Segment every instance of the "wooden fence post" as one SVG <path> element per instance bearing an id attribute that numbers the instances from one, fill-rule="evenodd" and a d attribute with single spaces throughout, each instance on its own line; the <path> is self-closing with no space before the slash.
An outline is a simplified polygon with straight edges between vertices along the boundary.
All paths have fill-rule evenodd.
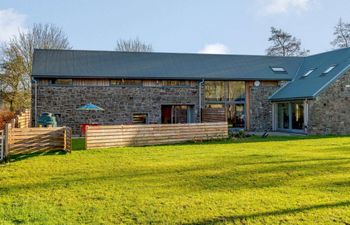
<path id="1" fill-rule="evenodd" d="M 63 137 L 64 141 L 63 139 L 64 144 L 63 142 L 64 146 L 65 147 L 63 147 L 66 152 L 67 150 L 67 130 L 65 126 L 63 128 Z"/>
<path id="2" fill-rule="evenodd" d="M 85 130 L 85 150 L 89 149 L 88 148 L 88 137 L 89 127 L 90 126 L 86 125 Z"/>
<path id="3" fill-rule="evenodd" d="M 69 133 L 68 139 L 69 143 L 68 147 L 69 145 L 69 152 L 73 151 L 72 150 L 72 130 L 69 126 L 68 128 L 68 132 L 69 130 L 68 135 Z"/>
<path id="4" fill-rule="evenodd" d="M 10 150 L 10 144 L 11 128 L 11 124 L 7 123 L 5 126 L 5 128 L 4 133 L 5 131 L 4 138 L 5 138 L 4 143 L 4 160 L 6 160 L 9 154 Z"/>
<path id="5" fill-rule="evenodd" d="M 71 128 L 69 127 L 64 127 L 64 150 L 67 152 L 71 153 L 72 147 L 72 143 Z"/>

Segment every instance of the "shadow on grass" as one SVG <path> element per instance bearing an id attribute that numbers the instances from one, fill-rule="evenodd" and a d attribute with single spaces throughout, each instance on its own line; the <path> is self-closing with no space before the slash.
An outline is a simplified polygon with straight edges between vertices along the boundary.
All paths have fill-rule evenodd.
<path id="1" fill-rule="evenodd" d="M 14 162 L 23 160 L 28 159 L 34 157 L 42 156 L 55 155 L 64 155 L 68 153 L 62 150 L 51 150 L 53 151 L 47 150 L 49 151 L 41 152 L 37 152 L 26 154 L 18 154 L 10 156 L 8 160 L 10 162 Z M 84 150 L 85 148 L 85 140 L 84 138 L 81 138 L 77 139 L 73 139 L 72 142 L 72 152 L 73 150 L 75 151 Z"/>
<path id="2" fill-rule="evenodd" d="M 269 142 L 278 142 L 291 141 L 306 140 L 321 139 L 342 138 L 350 138 L 350 136 L 342 136 L 330 135 L 324 136 L 318 135 L 306 136 L 297 135 L 299 136 L 271 136 L 264 138 L 260 136 L 253 136 L 245 138 L 232 139 L 228 138 L 227 139 L 211 140 L 201 142 L 195 141 L 197 142 L 191 141 L 183 142 L 179 143 L 169 144 L 153 145 L 156 146 L 167 146 L 171 145 L 176 146 L 197 145 L 228 144 L 256 143 Z M 135 146 L 141 148 L 146 146 Z M 113 148 L 115 147 L 110 147 Z"/>
<path id="3" fill-rule="evenodd" d="M 177 146 L 191 146 L 196 145 L 229 144 L 255 143 L 270 142 L 276 142 L 291 141 L 317 139 L 338 138 L 336 137 L 342 138 L 346 138 L 350 136 L 272 136 L 265 138 L 258 136 L 252 136 L 248 138 L 236 139 L 212 140 L 200 142 L 195 142 L 191 141 L 173 144 L 170 145 Z M 15 155 L 10 157 L 9 161 L 12 162 L 18 161 L 26 159 L 37 156 L 50 155 L 63 155 L 67 153 L 63 151 L 46 151 L 46 152 L 26 154 Z M 85 150 L 85 138 L 76 138 L 72 140 L 72 151 L 78 151 Z M 169 143 L 164 145 L 154 145 L 157 146 L 169 146 Z M 146 146 L 139 146 L 140 149 Z M 146 147 L 151 147 L 150 145 Z"/>
<path id="4" fill-rule="evenodd" d="M 269 136 L 265 138 L 264 138 L 260 136 L 253 136 L 246 138 L 231 139 L 219 140 L 215 140 L 203 142 L 203 144 L 218 144 L 222 143 L 224 144 L 228 143 L 231 144 L 252 143 L 259 142 L 280 142 L 285 141 L 306 140 L 320 139 L 339 138 L 345 138 L 350 137 L 350 136 L 337 136 L 333 135 L 323 136 L 318 135 L 308 136 L 303 136 L 299 135 L 297 136 Z"/>
<path id="5" fill-rule="evenodd" d="M 216 162 L 201 164 L 192 164 L 182 167 L 178 165 L 170 167 L 165 166 L 146 168 L 148 167 L 132 168 L 128 167 L 111 171 L 108 167 L 96 176 L 87 175 L 86 172 L 79 173 L 75 172 L 71 174 L 54 174 L 61 178 L 54 181 L 47 181 L 38 183 L 5 184 L 0 188 L 4 193 L 15 192 L 28 189 L 49 189 L 52 187 L 68 187 L 71 185 L 80 186 L 78 185 L 89 186 L 97 183 L 112 182 L 116 184 L 128 182 L 131 186 L 136 185 L 156 185 L 161 179 L 165 192 L 169 192 L 173 188 L 187 187 L 183 191 L 188 191 L 192 193 L 199 190 L 214 191 L 225 191 L 277 187 L 285 185 L 292 180 L 315 176 L 326 173 L 339 174 L 345 174 L 348 170 L 342 165 L 349 165 L 349 158 L 329 159 L 318 159 L 283 161 L 277 164 L 271 164 L 267 167 L 239 168 L 240 164 L 235 161 L 222 161 L 219 166 Z M 93 168 L 91 170 L 92 175 L 96 172 Z M 221 168 L 226 168 L 222 171 L 216 172 Z M 317 163 L 314 164 L 308 164 L 313 161 Z"/>
<path id="6" fill-rule="evenodd" d="M 214 224 L 228 222 L 237 222 L 237 220 L 241 221 L 242 220 L 252 219 L 262 217 L 275 216 L 288 215 L 293 214 L 300 213 L 312 210 L 325 209 L 329 209 L 341 207 L 345 207 L 350 206 L 350 201 L 342 201 L 344 202 L 330 203 L 308 206 L 292 209 L 284 209 L 273 211 L 257 213 L 247 214 L 247 215 L 225 216 L 217 217 L 215 218 L 201 221 L 192 223 L 187 223 L 188 225 L 197 224 Z"/>
<path id="7" fill-rule="evenodd" d="M 21 154 L 13 155 L 9 157 L 9 162 L 14 162 L 24 160 L 30 158 L 39 156 L 56 155 L 63 155 L 67 154 L 67 152 L 62 150 L 54 150 L 52 151 L 38 152 L 26 154 Z"/>

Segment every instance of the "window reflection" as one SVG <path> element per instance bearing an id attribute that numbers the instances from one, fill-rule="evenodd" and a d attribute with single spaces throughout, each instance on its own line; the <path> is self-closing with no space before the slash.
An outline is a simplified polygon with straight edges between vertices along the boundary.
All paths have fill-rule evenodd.
<path id="1" fill-rule="evenodd" d="M 227 120 L 230 128 L 244 128 L 245 126 L 245 81 L 205 81 L 205 99 L 207 103 L 206 106 L 208 108 L 225 108 Z"/>

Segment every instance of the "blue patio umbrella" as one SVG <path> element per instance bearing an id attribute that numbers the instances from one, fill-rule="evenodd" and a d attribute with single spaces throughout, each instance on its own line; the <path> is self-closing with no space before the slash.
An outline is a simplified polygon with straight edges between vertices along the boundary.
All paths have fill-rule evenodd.
<path id="1" fill-rule="evenodd" d="M 84 111 L 104 111 L 104 109 L 91 103 L 89 103 L 87 104 L 82 106 L 77 109 L 77 110 Z M 89 120 L 89 124 L 92 124 L 92 119 L 90 118 L 91 119 L 87 119 Z"/>
<path id="2" fill-rule="evenodd" d="M 77 110 L 88 111 L 104 111 L 104 109 L 91 103 L 89 103 L 87 104 L 82 106 L 77 109 Z"/>

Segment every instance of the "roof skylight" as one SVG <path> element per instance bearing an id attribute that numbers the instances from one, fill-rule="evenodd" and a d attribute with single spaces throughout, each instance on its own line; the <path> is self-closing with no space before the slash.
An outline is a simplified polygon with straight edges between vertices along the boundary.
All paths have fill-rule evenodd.
<path id="1" fill-rule="evenodd" d="M 333 65 L 331 66 L 322 73 L 325 74 L 326 74 L 332 71 L 336 66 L 337 65 Z"/>
<path id="2" fill-rule="evenodd" d="M 303 75 L 301 76 L 304 78 L 309 76 L 315 69 L 311 69 L 309 70 Z"/>
<path id="3" fill-rule="evenodd" d="M 287 72 L 285 68 L 283 67 L 270 67 L 273 72 L 278 73 L 286 73 Z"/>

